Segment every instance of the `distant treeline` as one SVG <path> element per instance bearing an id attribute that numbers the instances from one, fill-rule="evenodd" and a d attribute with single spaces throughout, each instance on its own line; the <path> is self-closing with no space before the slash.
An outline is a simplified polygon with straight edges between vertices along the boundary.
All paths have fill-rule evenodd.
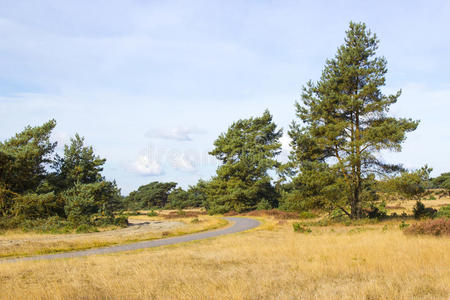
<path id="1" fill-rule="evenodd" d="M 190 186 L 186 191 L 181 188 L 177 188 L 177 183 L 173 182 L 169 182 L 165 183 L 161 182 L 152 182 L 146 185 L 141 186 L 135 191 L 131 192 L 128 196 L 124 198 L 124 207 L 131 210 L 148 209 L 161 209 L 159 208 L 178 209 L 200 207 L 205 203 L 205 195 L 201 192 L 202 180 L 195 186 Z"/>

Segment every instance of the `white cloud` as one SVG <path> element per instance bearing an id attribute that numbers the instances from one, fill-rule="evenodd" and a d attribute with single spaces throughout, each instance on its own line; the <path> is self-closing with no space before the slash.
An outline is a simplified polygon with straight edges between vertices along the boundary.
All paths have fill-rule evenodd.
<path id="1" fill-rule="evenodd" d="M 191 135 L 204 133 L 204 131 L 199 129 L 195 127 L 191 127 L 177 126 L 179 127 L 164 129 L 153 129 L 148 131 L 145 135 L 146 137 L 163 139 L 181 141 L 191 141 L 192 139 Z"/>
<path id="2" fill-rule="evenodd" d="M 189 171 L 191 172 L 196 170 L 196 169 L 193 157 L 185 153 L 181 153 L 179 154 L 174 156 L 172 160 L 172 166 L 177 169 L 183 171 Z"/>
<path id="3" fill-rule="evenodd" d="M 141 155 L 132 163 L 131 168 L 131 170 L 138 174 L 142 176 L 153 176 L 160 175 L 164 172 L 163 171 L 161 164 L 156 160 L 152 159 L 145 155 Z"/>

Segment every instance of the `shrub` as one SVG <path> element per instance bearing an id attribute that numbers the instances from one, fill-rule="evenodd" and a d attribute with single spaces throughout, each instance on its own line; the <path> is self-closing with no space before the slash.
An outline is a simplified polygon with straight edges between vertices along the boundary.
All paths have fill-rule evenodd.
<path id="1" fill-rule="evenodd" d="M 402 221 L 399 225 L 399 229 L 402 230 L 410 226 L 410 224 L 405 223 L 403 220 Z"/>
<path id="2" fill-rule="evenodd" d="M 94 195 L 91 192 L 87 187 L 87 185 L 76 185 L 75 187 L 64 192 L 63 195 L 66 204 L 64 208 L 66 214 L 69 221 L 76 225 L 82 224 L 86 224 L 90 222 L 90 216 L 98 212 L 98 207 L 95 201 Z"/>
<path id="3" fill-rule="evenodd" d="M 118 216 L 114 218 L 114 224 L 121 227 L 127 227 L 129 223 L 128 222 L 128 218 L 125 216 Z"/>
<path id="4" fill-rule="evenodd" d="M 14 197 L 13 214 L 17 216 L 21 215 L 28 219 L 32 219 L 45 218 L 52 216 L 59 215 L 63 215 L 63 208 L 64 204 L 59 197 L 55 196 L 53 192 L 45 194 L 29 194 L 21 195 L 15 198 Z"/>
<path id="5" fill-rule="evenodd" d="M 276 219 L 298 219 L 298 213 L 292 212 L 281 211 L 277 209 L 272 209 L 270 210 L 255 210 L 244 214 L 242 215 L 253 216 L 271 216 L 275 218 Z"/>
<path id="6" fill-rule="evenodd" d="M 13 206 L 15 200 L 13 199 L 20 195 L 7 189 L 1 184 L 0 185 L 0 215 L 7 216 L 7 215 L 11 215 L 11 213 Z M 1 156 L 1 151 L 0 154 Z"/>
<path id="7" fill-rule="evenodd" d="M 164 215 L 160 215 L 162 216 L 166 219 L 171 219 L 183 217 L 197 217 L 197 216 L 206 214 L 206 212 L 200 211 L 173 211 L 168 214 Z"/>
<path id="8" fill-rule="evenodd" d="M 430 207 L 425 207 L 423 203 L 421 201 L 417 201 L 416 204 L 413 209 L 414 218 L 418 219 L 426 217 L 431 218 L 433 218 L 435 215 L 437 211 L 434 209 Z"/>
<path id="9" fill-rule="evenodd" d="M 86 224 L 80 224 L 76 229 L 76 233 L 83 233 L 98 232 L 98 230 L 94 227 L 90 225 Z"/>
<path id="10" fill-rule="evenodd" d="M 151 211 L 147 213 L 147 216 L 151 217 L 158 216 L 158 213 L 153 210 L 151 210 Z"/>
<path id="11" fill-rule="evenodd" d="M 305 226 L 304 226 L 300 223 L 293 223 L 293 228 L 295 232 L 302 233 L 308 233 L 312 232 L 311 229 Z"/>
<path id="12" fill-rule="evenodd" d="M 55 216 L 47 218 L 31 219 L 27 219 L 23 216 L 15 216 L 13 217 L 6 217 L 0 218 L 0 229 L 6 230 L 7 229 L 20 229 L 24 231 L 32 231 L 46 233 L 64 233 L 71 232 L 73 229 L 72 225 L 66 220 L 58 216 Z"/>
<path id="13" fill-rule="evenodd" d="M 428 220 L 414 224 L 410 226 L 406 229 L 404 231 L 405 234 L 423 234 L 439 236 L 450 236 L 450 219 L 442 218 L 440 219 Z"/>
<path id="14" fill-rule="evenodd" d="M 24 217 L 22 216 L 14 216 L 12 217 L 6 216 L 2 217 L 0 217 L 0 228 L 1 230 L 5 230 L 9 229 L 18 228 L 20 224 L 24 221 Z"/>
<path id="15" fill-rule="evenodd" d="M 349 217 L 340 209 L 333 209 L 329 214 L 329 219 L 334 221 L 343 222 L 348 221 L 349 219 Z"/>
<path id="16" fill-rule="evenodd" d="M 114 218 L 112 211 L 117 191 L 113 183 L 102 181 L 102 182 L 87 184 L 76 183 L 74 187 L 65 191 L 62 196 L 65 201 L 64 210 L 69 221 L 76 225 L 84 223 L 88 224 L 90 222 L 91 216 L 96 215 L 107 216 L 112 223 Z"/>
<path id="17" fill-rule="evenodd" d="M 313 213 L 308 211 L 304 211 L 299 213 L 299 218 L 302 219 L 309 219 L 317 217 L 318 216 Z"/>
<path id="18" fill-rule="evenodd" d="M 429 183 L 429 175 L 432 169 L 425 165 L 424 167 L 415 171 L 409 172 L 404 172 L 398 177 L 391 179 L 395 191 L 404 197 L 408 199 L 419 199 L 424 194 Z"/>
<path id="19" fill-rule="evenodd" d="M 200 222 L 200 221 L 197 217 L 191 220 L 192 225 L 193 224 L 196 224 Z"/>
<path id="20" fill-rule="evenodd" d="M 369 209 L 366 209 L 365 212 L 368 218 L 375 219 L 381 219 L 386 218 L 387 214 L 386 206 L 383 200 L 380 205 L 376 206 L 375 204 L 371 204 Z"/>
<path id="21" fill-rule="evenodd" d="M 440 208 L 438 212 L 436 213 L 436 217 L 439 218 L 445 218 L 450 219 L 450 205 L 448 205 Z"/>
<path id="22" fill-rule="evenodd" d="M 259 210 L 267 210 L 272 209 L 272 207 L 267 199 L 263 198 L 257 205 L 256 209 Z"/>

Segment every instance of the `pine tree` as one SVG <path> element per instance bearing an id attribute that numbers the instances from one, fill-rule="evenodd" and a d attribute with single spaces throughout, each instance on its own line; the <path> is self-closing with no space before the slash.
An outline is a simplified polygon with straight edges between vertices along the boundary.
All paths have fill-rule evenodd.
<path id="1" fill-rule="evenodd" d="M 34 127 L 27 126 L 22 132 L 18 133 L 13 137 L 3 142 L 0 142 L 0 186 L 15 193 L 24 193 L 37 190 L 37 188 L 47 176 L 47 167 L 52 163 L 52 155 L 57 144 L 50 141 L 50 135 L 56 124 L 56 120 L 50 120 L 42 125 Z"/>
<path id="2" fill-rule="evenodd" d="M 297 117 L 304 123 L 303 128 L 293 122 L 289 133 L 292 139 L 294 165 L 299 169 L 316 161 L 324 164 L 337 176 L 336 181 L 343 183 L 342 200 L 335 200 L 336 205 L 352 218 L 361 218 L 361 197 L 367 181 L 373 178 L 373 174 L 384 174 L 399 170 L 400 166 L 383 163 L 379 156 L 380 150 L 389 150 L 400 151 L 406 133 L 416 129 L 418 122 L 411 119 L 388 117 L 389 107 L 397 101 L 402 91 L 387 96 L 379 89 L 385 85 L 386 63 L 385 57 L 374 57 L 380 40 L 366 28 L 366 24 L 351 22 L 343 45 L 339 47 L 336 55 L 333 59 L 327 60 L 320 80 L 316 83 L 310 82 L 303 88 L 301 104 L 296 102 Z M 350 206 L 350 211 L 345 207 Z"/>
<path id="3" fill-rule="evenodd" d="M 210 153 L 223 163 L 217 170 L 217 175 L 208 184 L 207 192 L 208 198 L 206 205 L 210 212 L 242 211 L 255 208 L 259 201 L 266 199 L 273 207 L 277 205 L 276 194 L 268 172 L 277 168 L 280 164 L 275 158 L 280 152 L 281 145 L 279 141 L 282 133 L 273 121 L 270 113 L 266 110 L 261 117 L 240 120 L 232 124 L 226 133 L 221 134 L 214 143 L 215 148 Z"/>
<path id="4" fill-rule="evenodd" d="M 75 134 L 74 138 L 71 138 L 70 145 L 64 145 L 64 155 L 62 158 L 57 154 L 54 165 L 56 172 L 54 180 L 54 184 L 61 190 L 67 189 L 73 187 L 76 183 L 87 184 L 99 182 L 104 180 L 103 176 L 101 175 L 106 159 L 102 159 L 94 153 L 92 146 L 84 146 L 84 138 L 79 136 L 78 134 Z"/>

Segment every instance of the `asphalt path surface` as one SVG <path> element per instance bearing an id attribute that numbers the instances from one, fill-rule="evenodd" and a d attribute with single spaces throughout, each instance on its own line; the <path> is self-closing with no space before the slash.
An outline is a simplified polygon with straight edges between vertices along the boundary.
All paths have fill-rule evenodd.
<path id="1" fill-rule="evenodd" d="M 40 260 L 81 257 L 90 255 L 105 254 L 156 247 L 175 244 L 192 241 L 200 240 L 219 236 L 234 233 L 245 231 L 256 227 L 260 225 L 260 222 L 254 219 L 237 217 L 225 217 L 225 219 L 233 223 L 231 226 L 221 229 L 185 235 L 176 237 L 154 240 L 137 242 L 128 244 L 111 246 L 78 251 L 64 252 L 60 253 L 34 256 L 6 259 L 1 259 L 0 263 L 21 261 Z"/>

